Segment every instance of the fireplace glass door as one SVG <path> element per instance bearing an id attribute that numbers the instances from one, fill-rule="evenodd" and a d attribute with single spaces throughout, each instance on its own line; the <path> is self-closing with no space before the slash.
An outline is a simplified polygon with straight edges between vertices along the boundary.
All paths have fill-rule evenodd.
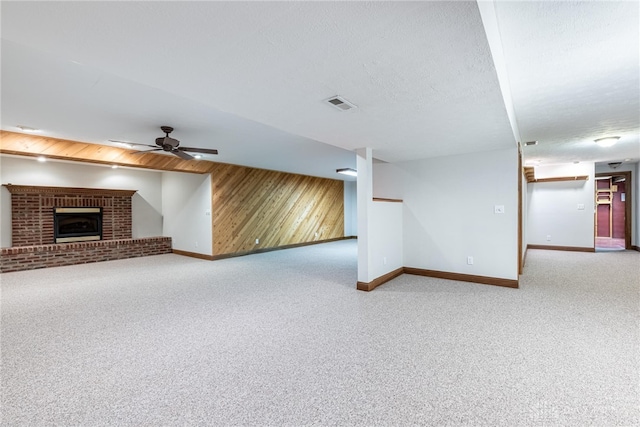
<path id="1" fill-rule="evenodd" d="M 102 240 L 102 208 L 98 207 L 58 207 L 54 209 L 54 231 L 55 243 L 61 243 L 98 240 Z"/>

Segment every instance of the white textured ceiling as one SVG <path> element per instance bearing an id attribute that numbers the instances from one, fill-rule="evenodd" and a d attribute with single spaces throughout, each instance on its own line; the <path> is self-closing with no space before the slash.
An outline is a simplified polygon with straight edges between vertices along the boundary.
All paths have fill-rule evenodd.
<path id="1" fill-rule="evenodd" d="M 503 45 L 512 97 L 521 137 L 525 141 L 539 140 L 539 145 L 524 148 L 527 159 L 544 163 L 569 163 L 575 161 L 590 161 L 599 162 L 631 158 L 637 161 L 640 156 L 640 58 L 639 1 L 614 2 L 605 1 L 586 2 L 552 1 L 548 2 L 496 2 L 496 12 Z M 609 136 L 621 136 L 615 147 L 603 148 L 594 143 L 594 139 Z"/>
<path id="2" fill-rule="evenodd" d="M 377 158 L 390 162 L 510 147 L 515 143 L 477 4 L 469 2 L 2 2 L 2 129 L 15 130 L 16 123 L 41 128 L 50 136 L 100 143 L 112 138 L 146 143 L 160 136 L 159 125 L 173 125 L 183 145 L 219 148 L 218 161 L 335 178 L 335 168 L 356 166 L 352 149 L 370 146 Z M 606 3 L 598 8 L 579 3 L 544 3 L 498 2 L 496 10 L 516 116 L 523 140 L 540 139 L 535 155 L 547 161 L 610 160 L 592 155 L 586 142 L 610 132 L 625 136 L 616 147 L 630 146 L 622 157 L 640 157 L 638 138 L 638 3 Z M 338 94 L 360 107 L 349 112 L 338 112 L 321 101 Z M 621 65 L 595 68 L 588 58 L 605 53 L 613 61 L 626 61 Z M 612 96 L 606 106 L 598 105 L 604 94 Z M 610 29 L 622 18 L 626 29 Z M 606 155 L 619 159 L 618 151 L 608 151 Z M 612 54 L 619 44 L 631 45 Z"/>

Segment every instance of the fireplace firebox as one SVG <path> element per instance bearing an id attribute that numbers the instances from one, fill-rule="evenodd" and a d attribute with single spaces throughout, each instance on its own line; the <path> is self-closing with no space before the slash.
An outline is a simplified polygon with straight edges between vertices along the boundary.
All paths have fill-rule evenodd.
<path id="1" fill-rule="evenodd" d="M 85 241 L 102 240 L 102 207 L 54 207 L 54 231 L 55 243 L 61 243 Z"/>

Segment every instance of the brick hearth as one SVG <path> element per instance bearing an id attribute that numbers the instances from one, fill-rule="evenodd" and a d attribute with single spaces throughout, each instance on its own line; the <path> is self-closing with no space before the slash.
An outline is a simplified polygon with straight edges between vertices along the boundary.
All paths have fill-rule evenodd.
<path id="1" fill-rule="evenodd" d="M 149 238 L 67 243 L 35 246 L 25 246 L 0 249 L 0 273 L 88 263 L 121 259 L 171 253 L 172 246 L 170 237 L 151 237 Z"/>

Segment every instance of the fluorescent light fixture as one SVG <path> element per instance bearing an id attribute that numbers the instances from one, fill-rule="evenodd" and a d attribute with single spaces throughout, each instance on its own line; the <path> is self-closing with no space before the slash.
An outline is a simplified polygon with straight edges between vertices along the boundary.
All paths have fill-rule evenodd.
<path id="1" fill-rule="evenodd" d="M 610 179 L 613 177 L 611 176 L 598 176 L 600 177 L 595 177 L 595 180 L 601 180 Z"/>
<path id="2" fill-rule="evenodd" d="M 340 168 L 342 169 L 337 169 L 336 172 L 342 174 L 356 177 L 357 175 L 357 170 L 350 168 Z"/>
<path id="3" fill-rule="evenodd" d="M 602 147 L 609 147 L 614 145 L 620 138 L 619 136 L 616 136 L 612 137 L 608 137 L 597 139 L 596 138 L 595 143 Z"/>
<path id="4" fill-rule="evenodd" d="M 119 167 L 119 166 L 115 164 L 110 167 L 113 169 L 118 169 Z"/>
<path id="5" fill-rule="evenodd" d="M 196 159 L 201 159 L 202 157 L 202 155 L 200 154 L 195 154 L 193 157 Z"/>
<path id="6" fill-rule="evenodd" d="M 42 162 L 46 162 L 47 158 L 46 160 L 46 157 L 42 156 L 39 156 L 37 159 L 37 161 Z"/>
<path id="7" fill-rule="evenodd" d="M 35 133 L 41 131 L 38 129 L 22 125 L 17 125 L 16 127 L 22 131 L 25 132 Z"/>

